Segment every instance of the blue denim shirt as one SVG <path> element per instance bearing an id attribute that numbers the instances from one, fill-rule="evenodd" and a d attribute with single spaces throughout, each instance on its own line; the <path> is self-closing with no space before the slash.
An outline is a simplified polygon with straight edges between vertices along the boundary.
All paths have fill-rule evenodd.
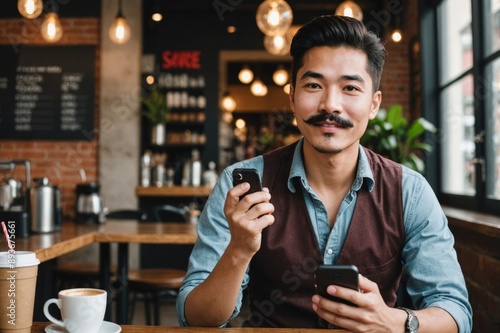
<path id="1" fill-rule="evenodd" d="M 405 239 L 402 257 L 404 268 L 411 277 L 407 286 L 409 294 L 416 308 L 440 307 L 450 313 L 457 323 L 460 333 L 469 333 L 472 328 L 472 310 L 470 305 L 463 275 L 454 250 L 454 238 L 448 227 L 447 220 L 431 187 L 422 175 L 403 166 L 402 188 L 404 217 Z M 227 247 L 230 239 L 230 233 L 223 209 L 227 191 L 232 187 L 231 171 L 235 168 L 256 168 L 262 176 L 263 170 L 263 157 L 259 156 L 252 159 L 239 162 L 228 167 L 223 171 L 206 204 L 198 222 L 198 238 L 191 255 L 187 274 L 177 299 L 177 309 L 180 326 L 187 326 L 184 311 L 185 300 L 190 291 L 206 279 Z M 302 139 L 296 147 L 287 186 L 294 193 L 296 190 L 291 179 L 298 176 L 304 189 L 304 198 L 325 264 L 334 264 L 340 254 L 354 210 L 358 192 L 365 181 L 370 191 L 376 186 L 365 152 L 360 145 L 358 167 L 355 180 L 340 206 L 334 226 L 330 231 L 327 213 L 324 205 L 308 184 L 301 152 Z M 232 319 L 238 315 L 242 300 L 242 290 L 247 287 L 250 278 L 246 273 Z"/>

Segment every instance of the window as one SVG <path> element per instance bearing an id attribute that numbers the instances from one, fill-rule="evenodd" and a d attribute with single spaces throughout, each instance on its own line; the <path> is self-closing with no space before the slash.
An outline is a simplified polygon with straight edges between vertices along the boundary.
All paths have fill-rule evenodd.
<path id="1" fill-rule="evenodd" d="M 440 0 L 434 5 L 426 4 L 422 5 L 421 32 L 423 36 L 435 36 L 434 45 L 427 43 L 432 52 L 423 52 L 423 66 L 430 66 L 437 71 L 424 71 L 424 80 L 433 92 L 427 96 L 432 96 L 433 109 L 439 115 L 434 117 L 438 124 L 439 134 L 435 140 L 438 153 L 438 158 L 434 185 L 442 203 L 500 215 L 500 0 Z M 423 22 L 435 22 L 430 25 Z"/>

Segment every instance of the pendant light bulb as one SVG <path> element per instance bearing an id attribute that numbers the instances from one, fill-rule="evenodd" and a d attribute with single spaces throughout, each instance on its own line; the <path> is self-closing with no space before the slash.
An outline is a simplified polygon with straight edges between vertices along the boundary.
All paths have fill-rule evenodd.
<path id="1" fill-rule="evenodd" d="M 256 22 L 258 27 L 264 34 L 269 36 L 284 35 L 291 25 L 293 18 L 293 13 L 291 8 L 287 2 L 283 0 L 264 0 L 259 6 L 256 13 Z"/>
<path id="2" fill-rule="evenodd" d="M 43 1 L 41 0 L 18 0 L 18 10 L 20 14 L 24 17 L 28 19 L 34 19 L 38 17 L 42 13 L 43 9 Z"/>
<path id="3" fill-rule="evenodd" d="M 391 35 L 391 39 L 396 43 L 399 43 L 402 39 L 402 33 L 400 29 L 396 28 L 397 29 L 394 29 Z"/>
<path id="4" fill-rule="evenodd" d="M 279 66 L 273 74 L 273 80 L 275 84 L 279 86 L 283 86 L 287 83 L 289 76 L 287 71 L 283 66 Z"/>
<path id="5" fill-rule="evenodd" d="M 247 84 L 253 81 L 254 75 L 250 68 L 247 66 L 243 66 L 238 75 L 238 78 L 242 83 Z"/>
<path id="6" fill-rule="evenodd" d="M 288 54 L 290 49 L 290 40 L 285 36 L 278 35 L 274 36 L 270 36 L 266 35 L 265 37 L 264 35 L 264 41 L 263 43 L 266 50 L 267 51 L 271 54 L 279 56 L 283 56 Z"/>
<path id="7" fill-rule="evenodd" d="M 156 22 L 160 22 L 163 18 L 162 14 L 159 12 L 154 12 L 156 13 L 152 14 L 152 20 Z"/>
<path id="8" fill-rule="evenodd" d="M 49 42 L 55 42 L 59 40 L 63 35 L 63 31 L 62 26 L 59 20 L 58 14 L 54 12 L 50 12 L 45 15 L 44 20 L 41 25 L 41 34 L 44 39 Z"/>
<path id="9" fill-rule="evenodd" d="M 109 29 L 109 36 L 112 42 L 119 44 L 123 44 L 127 43 L 130 38 L 131 34 L 131 29 L 122 13 L 121 0 L 119 0 L 119 4 L 118 11 L 117 15 L 113 23 Z"/>
<path id="10" fill-rule="evenodd" d="M 342 16 L 346 16 L 354 18 L 360 21 L 364 20 L 363 19 L 363 14 L 362 10 L 359 5 L 358 5 L 353 1 L 347 0 L 340 4 L 337 8 L 335 12 L 335 15 Z"/>
<path id="11" fill-rule="evenodd" d="M 222 107 L 225 111 L 230 112 L 231 112 L 235 111 L 237 106 L 236 102 L 232 96 L 227 92 L 224 96 L 222 100 Z"/>
<path id="12" fill-rule="evenodd" d="M 254 80 L 250 88 L 251 91 L 253 95 L 258 96 L 263 96 L 267 95 L 268 89 L 266 85 L 259 79 L 255 79 L 257 80 Z"/>

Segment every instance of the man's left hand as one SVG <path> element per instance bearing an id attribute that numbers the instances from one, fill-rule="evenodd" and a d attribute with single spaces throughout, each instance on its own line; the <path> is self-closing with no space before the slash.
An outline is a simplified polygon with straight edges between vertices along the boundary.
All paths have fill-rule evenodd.
<path id="1" fill-rule="evenodd" d="M 314 295 L 312 299 L 312 303 L 313 308 L 320 317 L 332 324 L 343 328 L 353 332 L 403 332 L 406 319 L 405 313 L 397 309 L 391 308 L 386 305 L 381 295 L 377 284 L 359 274 L 359 284 L 360 292 L 344 287 L 332 285 L 327 287 L 327 292 L 333 296 L 345 299 L 358 306 L 352 306 L 329 300 L 318 295 Z"/>

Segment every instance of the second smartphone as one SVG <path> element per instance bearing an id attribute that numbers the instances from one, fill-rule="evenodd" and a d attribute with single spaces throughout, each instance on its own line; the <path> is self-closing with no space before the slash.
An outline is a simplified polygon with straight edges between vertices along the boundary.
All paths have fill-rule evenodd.
<path id="1" fill-rule="evenodd" d="M 327 293 L 326 289 L 330 285 L 336 285 L 349 288 L 357 291 L 359 290 L 358 281 L 359 272 L 356 266 L 352 265 L 319 265 L 316 269 L 315 273 L 317 294 L 321 296 L 332 300 L 346 304 L 355 305 L 343 299 L 335 297 Z"/>

